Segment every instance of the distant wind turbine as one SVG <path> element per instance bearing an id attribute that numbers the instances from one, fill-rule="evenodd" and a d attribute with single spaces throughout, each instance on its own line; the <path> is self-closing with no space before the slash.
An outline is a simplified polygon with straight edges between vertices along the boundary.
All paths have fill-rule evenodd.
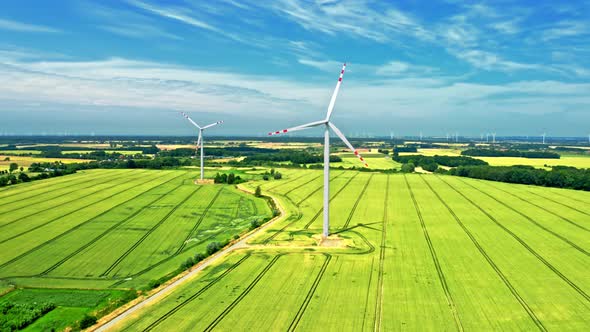
<path id="1" fill-rule="evenodd" d="M 203 180 L 204 178 L 204 154 L 203 141 L 204 141 L 202 136 L 204 130 L 223 123 L 223 121 L 218 121 L 214 123 L 201 127 L 194 121 L 186 114 L 186 113 L 182 112 L 180 113 L 190 122 L 196 127 L 199 129 L 198 141 L 197 142 L 196 153 L 198 150 L 200 146 L 200 179 Z"/>
<path id="2" fill-rule="evenodd" d="M 320 126 L 324 126 L 324 173 L 323 222 L 323 231 L 322 235 L 324 239 L 329 235 L 329 177 L 330 179 L 329 172 L 330 168 L 329 164 L 330 144 L 329 146 L 330 132 L 331 128 L 334 132 L 355 155 L 364 163 L 365 167 L 369 167 L 367 164 L 357 151 L 342 133 L 330 120 L 335 103 L 341 84 L 346 67 L 346 62 L 342 68 L 340 75 L 332 96 L 328 108 L 326 118 L 321 120 L 294 127 L 273 132 L 268 133 L 268 135 L 273 135 L 282 134 L 294 131 L 302 130 Z"/>

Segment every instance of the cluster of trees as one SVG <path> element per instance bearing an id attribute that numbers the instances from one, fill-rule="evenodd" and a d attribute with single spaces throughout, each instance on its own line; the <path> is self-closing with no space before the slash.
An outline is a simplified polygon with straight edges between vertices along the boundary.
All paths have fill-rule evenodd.
<path id="1" fill-rule="evenodd" d="M 276 153 L 255 154 L 248 156 L 240 162 L 241 164 L 252 165 L 260 165 L 272 163 L 290 162 L 293 164 L 306 164 L 323 163 L 323 154 L 313 154 L 306 151 L 290 151 L 278 150 Z M 330 158 L 330 162 L 340 162 L 343 160 L 338 156 L 331 155 Z"/>
<path id="2" fill-rule="evenodd" d="M 233 173 L 226 174 L 224 173 L 220 174 L 218 172 L 214 178 L 214 183 L 229 184 L 238 184 L 244 182 L 244 181 L 238 174 L 237 176 Z"/>
<path id="3" fill-rule="evenodd" d="M 420 167 L 427 171 L 433 172 L 437 170 L 439 165 L 450 167 L 484 165 L 488 164 L 484 161 L 468 157 L 460 156 L 438 156 L 440 155 L 430 156 L 417 155 L 401 156 L 397 155 L 392 158 L 397 162 L 402 163 L 402 172 L 413 172 L 415 167 L 419 166 Z"/>
<path id="4" fill-rule="evenodd" d="M 481 179 L 503 182 L 514 183 L 527 184 L 550 187 L 565 188 L 590 191 L 590 169 L 579 169 L 572 167 L 558 166 L 554 167 L 549 171 L 528 166 L 460 166 L 448 172 L 453 175 Z"/>
<path id="5" fill-rule="evenodd" d="M 282 179 L 282 174 L 274 169 L 271 169 L 269 173 L 269 171 L 266 171 L 263 175 L 263 180 L 268 181 L 271 177 L 275 179 L 275 180 L 279 180 Z"/>
<path id="6" fill-rule="evenodd" d="M 512 157 L 535 158 L 540 158 L 559 159 L 560 155 L 557 153 L 546 151 L 523 151 L 510 149 L 506 150 L 492 149 L 487 149 L 476 148 L 472 149 L 469 149 L 462 151 L 461 155 L 470 156 L 497 157 Z"/>
<path id="7" fill-rule="evenodd" d="M 52 303 L 31 303 L 21 304 L 10 302 L 2 302 L 0 305 L 0 331 L 15 331 L 23 329 L 45 314 L 57 307 Z"/>
<path id="8" fill-rule="evenodd" d="M 395 146 L 394 149 L 394 154 L 400 153 L 403 152 L 417 152 L 417 147 L 415 146 Z"/>

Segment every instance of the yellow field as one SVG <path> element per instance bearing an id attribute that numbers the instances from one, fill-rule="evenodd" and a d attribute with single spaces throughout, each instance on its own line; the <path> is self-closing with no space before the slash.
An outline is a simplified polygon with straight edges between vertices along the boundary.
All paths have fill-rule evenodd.
<path id="1" fill-rule="evenodd" d="M 9 168 L 9 164 L 13 163 L 17 163 L 19 167 L 23 166 L 28 168 L 32 163 L 45 162 L 51 162 L 60 161 L 64 163 L 89 162 L 89 160 L 78 159 L 56 158 L 42 158 L 23 156 L 12 156 L 0 155 L 0 170 L 4 170 Z M 3 160 L 7 157 L 11 159 L 8 161 Z"/>
<path id="2" fill-rule="evenodd" d="M 380 153 L 361 153 L 361 154 L 368 164 L 370 169 L 382 170 L 389 169 L 400 169 L 402 165 L 392 160 L 390 157 Z M 358 159 L 358 158 L 351 153 L 342 153 L 338 154 L 342 159 L 342 163 L 332 163 L 332 166 L 335 167 L 343 166 L 345 168 L 358 167 L 364 167 L 362 163 Z"/>
<path id="3" fill-rule="evenodd" d="M 107 153 L 119 153 L 125 155 L 131 155 L 140 154 L 143 152 L 141 151 L 135 151 L 115 150 L 105 150 L 99 149 L 101 150 L 94 150 L 97 151 L 103 151 Z M 95 151 L 85 150 L 73 150 L 71 151 L 62 151 L 62 154 L 87 154 Z"/>
<path id="4" fill-rule="evenodd" d="M 442 156 L 459 156 L 462 150 L 449 148 L 450 149 L 438 149 L 428 148 L 424 148 L 422 149 L 418 149 L 418 152 L 405 152 L 399 153 L 400 156 L 409 155 L 416 155 L 433 156 L 437 155 Z"/>
<path id="5" fill-rule="evenodd" d="M 241 161 L 246 158 L 244 157 L 233 157 L 229 158 L 223 158 L 211 159 L 212 162 L 225 163 L 226 163 L 230 161 Z"/>
<path id="6" fill-rule="evenodd" d="M 322 143 L 300 143 L 296 142 L 292 143 L 282 142 L 252 142 L 247 145 L 258 148 L 279 149 L 304 149 L 310 147 L 318 148 L 322 146 Z"/>
<path id="7" fill-rule="evenodd" d="M 42 151 L 34 150 L 0 150 L 0 154 L 15 155 L 34 154 L 40 154 L 41 152 Z"/>
<path id="8" fill-rule="evenodd" d="M 569 155 L 563 156 L 559 159 L 536 159 L 528 158 L 506 157 L 474 157 L 483 160 L 494 166 L 526 165 L 540 168 L 544 168 L 556 166 L 570 166 L 578 168 L 590 168 L 590 156 Z"/>

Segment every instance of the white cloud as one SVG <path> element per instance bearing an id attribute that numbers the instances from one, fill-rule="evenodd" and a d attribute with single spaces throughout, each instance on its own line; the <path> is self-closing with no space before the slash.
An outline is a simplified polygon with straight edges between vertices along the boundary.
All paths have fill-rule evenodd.
<path id="1" fill-rule="evenodd" d="M 543 31 L 542 34 L 541 39 L 545 41 L 549 41 L 562 38 L 573 37 L 590 34 L 590 25 L 586 22 L 568 20 L 559 22 L 554 26 L 550 28 Z"/>
<path id="2" fill-rule="evenodd" d="M 45 26 L 26 23 L 5 19 L 0 19 L 0 29 L 15 31 L 22 32 L 27 32 L 50 33 L 57 33 L 61 32 L 61 30 Z"/>
<path id="3" fill-rule="evenodd" d="M 114 58 L 108 60 L 85 62 L 62 61 L 22 62 L 16 59 L 9 65 L 0 65 L 0 85 L 4 87 L 0 92 L 1 105 L 39 103 L 43 105 L 71 105 L 79 108 L 100 106 L 114 109 L 137 108 L 146 112 L 163 109 L 173 111 L 214 112 L 221 115 L 251 115 L 258 118 L 263 114 L 281 115 L 286 118 L 313 119 L 322 113 L 329 101 L 334 84 L 334 76 L 328 76 L 321 82 L 297 81 L 283 77 L 246 75 L 238 73 L 206 70 L 159 63 Z M 571 84 L 553 81 L 524 81 L 500 85 L 467 83 L 445 79 L 407 78 L 393 77 L 379 80 L 348 80 L 343 87 L 337 103 L 336 118 L 360 119 L 365 117 L 369 107 L 373 116 L 385 121 L 393 115 L 398 117 L 417 118 L 453 113 L 457 116 L 484 114 L 492 110 L 532 114 L 562 111 L 573 108 L 590 107 L 590 84 Z M 396 62 L 387 64 L 394 71 L 412 71 L 411 67 Z"/>

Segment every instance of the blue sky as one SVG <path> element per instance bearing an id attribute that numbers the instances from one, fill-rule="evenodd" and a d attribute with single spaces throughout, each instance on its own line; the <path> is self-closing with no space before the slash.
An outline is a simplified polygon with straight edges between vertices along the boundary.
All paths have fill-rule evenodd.
<path id="1" fill-rule="evenodd" d="M 494 131 L 501 135 L 523 135 L 586 136 L 590 131 L 590 1 L 514 1 L 466 2 L 451 0 L 435 2 L 409 1 L 322 0 L 310 1 L 282 0 L 271 1 L 231 0 L 204 1 L 192 0 L 163 1 L 147 0 L 83 0 L 41 1 L 3 1 L 0 16 L 0 134 L 122 134 L 187 135 L 193 130 L 177 113 L 184 110 L 200 123 L 226 120 L 212 135 L 256 135 L 323 117 L 343 61 L 349 62 L 333 119 L 347 135 L 418 135 L 444 135 L 449 132 L 475 136 Z"/>

